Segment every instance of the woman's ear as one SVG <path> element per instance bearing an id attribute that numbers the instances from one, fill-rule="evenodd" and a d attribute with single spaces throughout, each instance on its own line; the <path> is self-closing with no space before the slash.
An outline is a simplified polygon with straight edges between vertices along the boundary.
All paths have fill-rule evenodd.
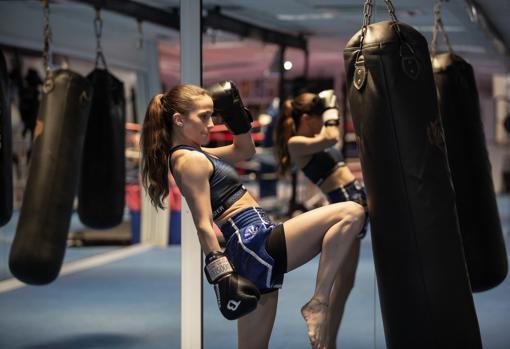
<path id="1" fill-rule="evenodd" d="M 172 115 L 173 122 L 176 126 L 181 127 L 183 127 L 183 124 L 184 122 L 182 114 L 181 114 L 177 112 Z"/>

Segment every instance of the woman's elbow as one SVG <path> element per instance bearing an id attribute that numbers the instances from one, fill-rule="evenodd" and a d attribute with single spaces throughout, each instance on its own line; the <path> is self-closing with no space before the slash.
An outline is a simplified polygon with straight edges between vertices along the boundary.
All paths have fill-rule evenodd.
<path id="1" fill-rule="evenodd" d="M 254 144 L 252 140 L 250 138 L 250 141 L 242 144 L 240 144 L 237 146 L 235 151 L 242 157 L 243 160 L 251 159 L 250 158 L 255 155 L 256 151 L 255 145 Z"/>
<path id="2" fill-rule="evenodd" d="M 244 153 L 246 159 L 250 159 L 252 157 L 256 154 L 256 149 L 253 143 L 252 144 L 252 145 L 246 149 L 246 151 Z"/>

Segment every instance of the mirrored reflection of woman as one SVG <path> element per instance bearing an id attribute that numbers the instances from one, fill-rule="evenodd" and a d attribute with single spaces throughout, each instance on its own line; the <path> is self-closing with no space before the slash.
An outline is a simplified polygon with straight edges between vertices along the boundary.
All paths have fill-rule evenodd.
<path id="1" fill-rule="evenodd" d="M 306 177 L 316 184 L 327 197 L 330 203 L 339 203 L 353 201 L 358 203 L 364 207 L 366 212 L 367 205 L 366 194 L 362 184 L 355 177 L 345 163 L 341 152 L 336 146 L 340 139 L 339 112 L 336 101 L 336 97 L 333 90 L 325 90 L 318 94 L 304 93 L 284 103 L 283 115 L 278 119 L 275 131 L 275 142 L 280 174 L 284 174 L 292 167 L 300 169 Z M 360 240 L 366 233 L 367 220 L 368 216 L 365 212 L 365 223 L 358 237 L 351 246 L 343 263 L 336 275 L 329 303 L 328 330 L 328 348 L 336 348 L 337 335 L 347 299 L 354 285 L 355 277 L 360 251 Z"/>

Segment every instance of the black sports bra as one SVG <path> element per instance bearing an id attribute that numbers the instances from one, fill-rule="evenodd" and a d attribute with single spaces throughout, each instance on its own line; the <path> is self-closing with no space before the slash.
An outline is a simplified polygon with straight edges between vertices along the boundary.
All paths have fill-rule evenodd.
<path id="1" fill-rule="evenodd" d="M 331 147 L 320 152 L 314 154 L 308 163 L 304 166 L 302 170 L 305 175 L 314 183 L 318 186 L 322 184 L 327 177 L 337 168 L 345 165 L 344 159 L 342 153 L 336 147 Z"/>
<path id="2" fill-rule="evenodd" d="M 168 157 L 170 171 L 172 172 L 171 161 L 171 157 L 174 152 L 179 149 L 186 149 L 203 153 L 211 162 L 213 166 L 213 171 L 209 179 L 210 189 L 210 197 L 213 216 L 213 220 L 219 218 L 223 212 L 227 209 L 244 194 L 247 190 L 242 184 L 239 176 L 234 168 L 229 164 L 197 148 L 186 145 L 179 145 L 172 148 Z"/>

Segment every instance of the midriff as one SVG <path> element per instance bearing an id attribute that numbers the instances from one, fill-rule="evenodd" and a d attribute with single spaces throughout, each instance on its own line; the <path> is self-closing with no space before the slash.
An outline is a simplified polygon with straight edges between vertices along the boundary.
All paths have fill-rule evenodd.
<path id="1" fill-rule="evenodd" d="M 334 172 L 329 175 L 320 186 L 320 188 L 323 193 L 327 193 L 333 190 L 352 182 L 355 178 L 354 176 L 347 166 L 341 166 L 335 169 Z"/>
<path id="2" fill-rule="evenodd" d="M 236 215 L 237 213 L 246 208 L 259 206 L 257 202 L 251 195 L 249 192 L 247 192 L 236 201 L 227 209 L 225 211 L 215 222 L 218 227 L 220 227 L 230 218 Z"/>

